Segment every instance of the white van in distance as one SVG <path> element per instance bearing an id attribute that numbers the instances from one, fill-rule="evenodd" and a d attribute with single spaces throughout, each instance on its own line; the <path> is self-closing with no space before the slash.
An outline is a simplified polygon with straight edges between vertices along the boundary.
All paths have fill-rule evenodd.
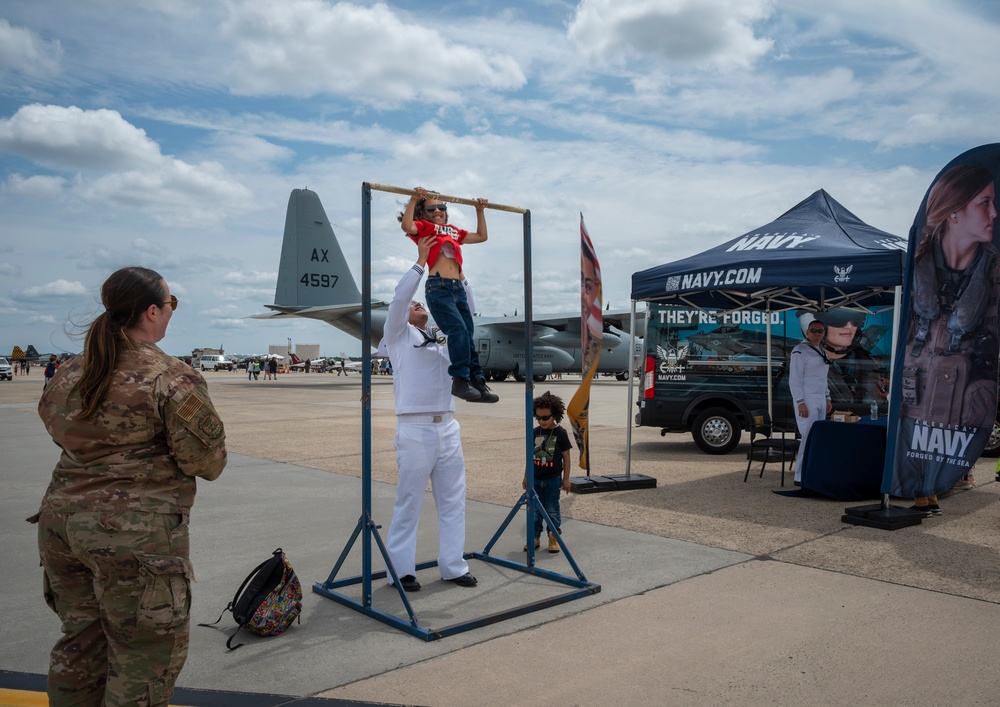
<path id="1" fill-rule="evenodd" d="M 214 371 L 221 370 L 232 371 L 232 362 L 222 355 L 210 355 L 206 354 L 201 357 L 200 362 L 200 370 L 205 371 L 210 370 Z"/>

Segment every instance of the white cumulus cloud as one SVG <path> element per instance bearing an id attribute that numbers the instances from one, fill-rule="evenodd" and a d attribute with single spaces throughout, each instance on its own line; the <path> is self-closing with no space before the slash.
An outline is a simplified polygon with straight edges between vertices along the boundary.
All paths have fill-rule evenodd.
<path id="1" fill-rule="evenodd" d="M 38 175 L 26 177 L 19 174 L 12 174 L 0 187 L 0 191 L 11 194 L 36 198 L 54 198 L 59 196 L 65 187 L 67 181 L 61 177 Z"/>
<path id="2" fill-rule="evenodd" d="M 0 149 L 31 159 L 41 164 L 61 169 L 71 168 L 98 169 L 146 168 L 159 164 L 164 158 L 155 142 L 148 137 L 144 131 L 128 123 L 117 111 L 108 109 L 86 110 L 73 106 L 31 104 L 23 106 L 10 118 L 0 121 Z"/>
<path id="3" fill-rule="evenodd" d="M 78 281 L 71 281 L 60 279 L 44 284 L 26 288 L 20 293 L 24 296 L 30 298 L 53 297 L 73 297 L 82 296 L 88 294 L 86 287 Z"/>
<path id="4" fill-rule="evenodd" d="M 13 26 L 6 20 L 0 17 L 0 70 L 9 68 L 32 75 L 45 75 L 58 73 L 62 52 L 61 44 L 58 40 L 46 41 L 30 30 Z"/>
<path id="5" fill-rule="evenodd" d="M 231 14 L 223 26 L 224 35 L 234 43 L 233 59 L 229 69 L 234 93 L 253 95 L 290 95 L 306 97 L 325 94 L 349 94 L 354 98 L 378 104 L 396 103 L 423 97 L 450 103 L 458 98 L 454 91 L 463 87 L 483 85 L 500 90 L 521 88 L 527 80 L 513 57 L 494 51 L 484 51 L 443 35 L 434 24 L 427 26 L 404 22 L 393 9 L 380 2 L 368 7 L 346 2 L 329 3 L 318 0 L 286 0 L 280 3 L 231 3 Z M 433 19 L 434 13 L 416 17 Z"/>
<path id="6" fill-rule="evenodd" d="M 582 0 L 567 33 L 584 53 L 596 58 L 621 61 L 633 56 L 652 58 L 676 65 L 725 69 L 749 67 L 772 47 L 772 40 L 755 36 L 753 24 L 768 17 L 772 11 L 772 2 L 768 0 L 634 0 L 627 2 L 620 0 Z"/>
<path id="7" fill-rule="evenodd" d="M 227 210 L 243 207 L 251 201 L 250 191 L 233 178 L 220 163 L 209 160 L 193 164 L 162 153 L 158 144 L 112 109 L 86 110 L 75 107 L 33 104 L 21 107 L 10 119 L 0 120 L 0 150 L 19 155 L 54 169 L 85 171 L 76 175 L 70 186 L 73 196 L 91 203 L 144 208 L 163 224 L 188 225 L 218 222 Z M 19 194 L 44 197 L 55 195 L 65 182 L 56 177 L 37 176 L 27 179 L 11 176 L 3 189 Z"/>

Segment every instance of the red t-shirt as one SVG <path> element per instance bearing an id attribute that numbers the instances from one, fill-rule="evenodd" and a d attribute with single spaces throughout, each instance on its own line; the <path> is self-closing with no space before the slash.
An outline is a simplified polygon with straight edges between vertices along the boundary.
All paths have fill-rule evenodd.
<path id="1" fill-rule="evenodd" d="M 468 235 L 468 231 L 453 226 L 449 224 L 440 225 L 424 220 L 413 220 L 417 230 L 417 234 L 407 234 L 409 238 L 415 242 L 428 235 L 436 236 L 436 242 L 428 254 L 428 266 L 433 267 L 440 254 L 444 244 L 450 244 L 454 251 L 454 258 L 458 264 L 462 265 L 461 245 Z"/>

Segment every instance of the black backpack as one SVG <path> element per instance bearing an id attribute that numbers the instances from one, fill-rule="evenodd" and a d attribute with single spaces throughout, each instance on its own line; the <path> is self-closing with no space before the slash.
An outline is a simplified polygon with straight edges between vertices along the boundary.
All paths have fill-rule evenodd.
<path id="1" fill-rule="evenodd" d="M 272 556 L 256 567 L 243 581 L 229 605 L 225 608 L 217 621 L 211 624 L 199 624 L 199 626 L 215 626 L 226 612 L 230 610 L 239 626 L 227 641 L 227 649 L 234 650 L 244 644 L 230 645 L 240 629 L 262 636 L 274 636 L 282 634 L 294 621 L 299 620 L 302 607 L 302 592 L 301 585 L 285 554 L 280 547 L 273 552 Z"/>

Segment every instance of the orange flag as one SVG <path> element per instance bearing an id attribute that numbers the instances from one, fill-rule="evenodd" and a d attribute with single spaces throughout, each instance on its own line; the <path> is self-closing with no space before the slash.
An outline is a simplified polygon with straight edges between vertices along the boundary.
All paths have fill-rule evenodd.
<path id="1" fill-rule="evenodd" d="M 581 325 L 582 377 L 580 386 L 567 407 L 567 413 L 580 454 L 579 466 L 589 471 L 588 436 L 588 423 L 591 381 L 596 373 L 603 341 L 602 290 L 600 268 L 593 245 L 587 231 L 581 214 L 580 226 L 581 236 Z"/>

